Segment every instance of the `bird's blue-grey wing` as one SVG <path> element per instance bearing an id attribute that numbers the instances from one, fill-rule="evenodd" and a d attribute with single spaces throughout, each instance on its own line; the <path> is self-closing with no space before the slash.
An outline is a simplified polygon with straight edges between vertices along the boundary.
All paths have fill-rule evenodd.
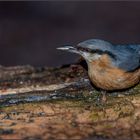
<path id="1" fill-rule="evenodd" d="M 118 67 L 126 71 L 133 71 L 139 68 L 140 66 L 140 45 L 116 45 L 118 46 L 114 46 L 114 52 L 117 58 L 115 64 Z"/>

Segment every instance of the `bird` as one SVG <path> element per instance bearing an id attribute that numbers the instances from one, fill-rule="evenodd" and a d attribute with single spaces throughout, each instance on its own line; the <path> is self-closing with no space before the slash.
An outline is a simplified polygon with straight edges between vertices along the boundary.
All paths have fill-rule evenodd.
<path id="1" fill-rule="evenodd" d="M 57 48 L 57 49 L 66 51 L 78 54 L 84 58 L 87 64 L 88 68 L 88 75 L 90 80 L 93 85 L 100 89 L 101 89 L 103 97 L 102 101 L 106 101 L 106 92 L 109 91 L 114 91 L 126 89 L 130 88 L 134 86 L 139 83 L 140 79 L 140 44 L 113 44 L 107 41 L 99 39 L 89 39 L 84 41 L 83 41 L 74 46 L 66 46 Z"/>

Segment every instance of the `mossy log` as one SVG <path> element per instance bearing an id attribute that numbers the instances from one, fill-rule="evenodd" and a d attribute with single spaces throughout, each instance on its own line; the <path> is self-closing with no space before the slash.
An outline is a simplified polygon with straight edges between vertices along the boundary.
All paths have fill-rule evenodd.
<path id="1" fill-rule="evenodd" d="M 86 139 L 90 140 L 91 139 L 101 140 L 112 139 L 140 139 L 140 86 L 138 85 L 130 90 L 108 93 L 107 98 L 107 103 L 102 104 L 100 99 L 101 97 L 101 93 L 92 87 L 88 79 L 87 72 L 84 68 L 77 64 L 72 64 L 74 65 L 69 65 L 58 68 L 49 68 L 45 67 L 41 68 L 35 68 L 31 66 L 4 67 L 0 66 L 0 139 Z"/>

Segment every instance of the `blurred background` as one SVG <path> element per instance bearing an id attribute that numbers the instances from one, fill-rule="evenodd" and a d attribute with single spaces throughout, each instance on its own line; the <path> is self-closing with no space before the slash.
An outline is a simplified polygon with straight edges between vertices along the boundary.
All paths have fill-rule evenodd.
<path id="1" fill-rule="evenodd" d="M 59 66 L 63 64 L 67 64 L 76 61 L 78 56 L 74 54 L 69 53 L 56 50 L 56 48 L 66 45 L 75 45 L 78 43 L 87 39 L 96 38 L 103 39 L 111 42 L 120 44 L 125 43 L 140 43 L 140 2 L 129 2 L 131 1 L 123 2 L 124 1 L 116 2 L 112 2 L 80 1 L 68 1 L 70 2 L 62 1 L 44 1 L 40 2 L 34 1 L 16 2 L 2 2 L 1 0 L 0 5 L 0 65 L 8 66 L 21 65 L 28 64 L 36 66 Z"/>

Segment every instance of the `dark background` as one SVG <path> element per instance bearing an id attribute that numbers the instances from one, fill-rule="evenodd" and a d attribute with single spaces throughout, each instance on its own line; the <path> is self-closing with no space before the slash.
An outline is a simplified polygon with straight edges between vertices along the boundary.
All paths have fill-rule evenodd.
<path id="1" fill-rule="evenodd" d="M 113 43 L 140 43 L 140 2 L 112 2 L 72 1 L 67 2 L 65 1 L 54 2 L 49 1 L 39 2 L 0 2 L 0 65 L 8 66 L 30 64 L 36 66 L 59 66 L 63 64 L 74 62 L 77 58 L 77 55 L 59 51 L 54 48 L 60 47 L 66 45 L 75 45 L 80 42 L 87 39 L 94 38 L 104 39 Z"/>

